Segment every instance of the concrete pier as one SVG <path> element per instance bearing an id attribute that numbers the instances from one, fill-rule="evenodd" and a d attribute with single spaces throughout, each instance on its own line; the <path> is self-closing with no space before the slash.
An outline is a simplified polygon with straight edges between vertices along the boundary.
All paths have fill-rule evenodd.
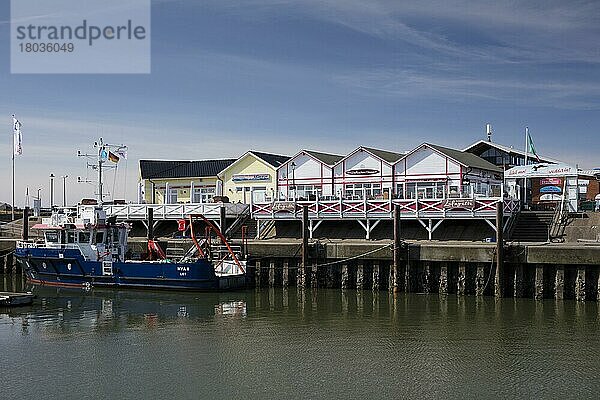
<path id="1" fill-rule="evenodd" d="M 564 266 L 560 265 L 556 267 L 555 280 L 554 288 L 555 294 L 554 292 L 555 299 L 560 300 L 564 299 Z"/>
<path id="2" fill-rule="evenodd" d="M 575 283 L 575 299 L 578 301 L 585 301 L 586 295 L 586 278 L 585 274 L 586 270 L 583 266 L 577 267 L 577 273 Z"/>

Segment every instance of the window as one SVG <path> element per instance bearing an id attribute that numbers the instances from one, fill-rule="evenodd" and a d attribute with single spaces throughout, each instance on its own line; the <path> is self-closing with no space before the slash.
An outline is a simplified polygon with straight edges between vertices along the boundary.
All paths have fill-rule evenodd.
<path id="1" fill-rule="evenodd" d="M 194 187 L 194 190 L 192 198 L 192 203 L 208 203 L 215 195 L 215 186 L 208 186 L 206 187 Z"/>
<path id="2" fill-rule="evenodd" d="M 67 243 L 75 243 L 76 235 L 76 233 L 71 231 L 70 231 L 68 232 L 67 233 Z"/>
<path id="3" fill-rule="evenodd" d="M 419 182 L 409 183 L 406 184 L 406 199 L 413 199 L 417 198 L 422 199 L 442 199 L 446 198 L 446 182 L 428 181 Z"/>
<path id="4" fill-rule="evenodd" d="M 173 188 L 170 188 L 167 195 L 167 199 L 166 203 L 169 204 L 176 204 L 178 200 L 178 190 Z"/>
<path id="5" fill-rule="evenodd" d="M 95 242 L 96 244 L 100 244 L 104 243 L 104 232 L 97 232 L 95 238 Z"/>
<path id="6" fill-rule="evenodd" d="M 59 237 L 60 237 L 57 231 L 49 231 L 45 232 L 45 238 L 48 243 L 59 243 Z"/>
<path id="7" fill-rule="evenodd" d="M 398 199 L 404 199 L 404 184 L 398 184 L 396 188 L 396 195 Z"/>
<path id="8" fill-rule="evenodd" d="M 321 187 L 316 185 L 296 185 L 296 199 L 316 199 L 321 192 Z M 295 196 L 294 195 L 292 190 L 291 197 Z"/>
<path id="9" fill-rule="evenodd" d="M 90 233 L 88 232 L 79 232 L 79 243 L 89 243 L 90 241 Z"/>
<path id="10" fill-rule="evenodd" d="M 381 183 L 358 183 L 356 184 L 349 184 L 345 185 L 345 197 L 349 199 L 364 199 L 366 195 L 366 199 L 371 199 L 382 196 Z"/>
<path id="11" fill-rule="evenodd" d="M 265 187 L 256 187 L 252 189 L 253 202 L 266 202 L 267 198 L 266 194 L 267 188 Z"/>

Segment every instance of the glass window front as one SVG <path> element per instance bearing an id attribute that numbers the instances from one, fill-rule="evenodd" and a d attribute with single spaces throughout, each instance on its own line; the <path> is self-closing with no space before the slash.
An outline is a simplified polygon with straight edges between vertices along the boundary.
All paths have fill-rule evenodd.
<path id="1" fill-rule="evenodd" d="M 442 199 L 446 198 L 446 186 L 445 182 L 438 182 L 425 181 L 421 182 L 406 183 L 406 199 L 413 199 L 417 198 L 422 199 Z"/>
<path id="2" fill-rule="evenodd" d="M 209 203 L 215 195 L 215 186 L 208 186 L 206 187 L 195 187 L 192 198 L 192 203 Z"/>
<path id="3" fill-rule="evenodd" d="M 364 199 L 365 197 L 368 199 L 378 198 L 382 196 L 382 189 L 380 183 L 364 183 L 360 184 L 349 184 L 345 185 L 345 197 L 348 199 Z"/>

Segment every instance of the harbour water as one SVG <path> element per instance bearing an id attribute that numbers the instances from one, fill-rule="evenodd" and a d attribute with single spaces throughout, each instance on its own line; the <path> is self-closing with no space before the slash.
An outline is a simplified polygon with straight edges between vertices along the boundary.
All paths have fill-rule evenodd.
<path id="1" fill-rule="evenodd" d="M 32 307 L 0 309 L 0 324 L 2 399 L 32 398 L 160 398 L 189 399 L 274 398 L 597 398 L 600 390 L 600 308 L 596 302 L 485 298 L 408 294 L 391 295 L 386 291 L 266 289 L 227 293 L 159 293 L 146 291 L 80 290 L 27 286 L 13 275 L 0 275 L 0 291 L 32 288 L 37 297 Z"/>

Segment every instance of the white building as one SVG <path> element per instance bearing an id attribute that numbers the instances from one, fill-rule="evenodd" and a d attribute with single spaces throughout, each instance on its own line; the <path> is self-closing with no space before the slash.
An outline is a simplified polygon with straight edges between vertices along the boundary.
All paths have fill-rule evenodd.
<path id="1" fill-rule="evenodd" d="M 501 168 L 471 153 L 431 144 L 423 143 L 400 159 L 394 166 L 395 197 L 401 199 L 442 199 L 455 197 L 490 196 L 500 196 L 503 176 L 503 172 Z"/>
<path id="2" fill-rule="evenodd" d="M 335 195 L 333 177 L 333 166 L 344 157 L 343 156 L 307 150 L 302 150 L 295 155 L 277 169 L 277 181 L 278 199 L 282 200 L 303 199 L 312 199 L 318 197 L 330 197 Z"/>
<path id="3" fill-rule="evenodd" d="M 333 169 L 335 195 L 348 199 L 388 199 L 393 191 L 394 183 L 393 166 L 397 161 L 403 157 L 403 154 L 360 146 L 356 149 L 336 163 Z"/>

